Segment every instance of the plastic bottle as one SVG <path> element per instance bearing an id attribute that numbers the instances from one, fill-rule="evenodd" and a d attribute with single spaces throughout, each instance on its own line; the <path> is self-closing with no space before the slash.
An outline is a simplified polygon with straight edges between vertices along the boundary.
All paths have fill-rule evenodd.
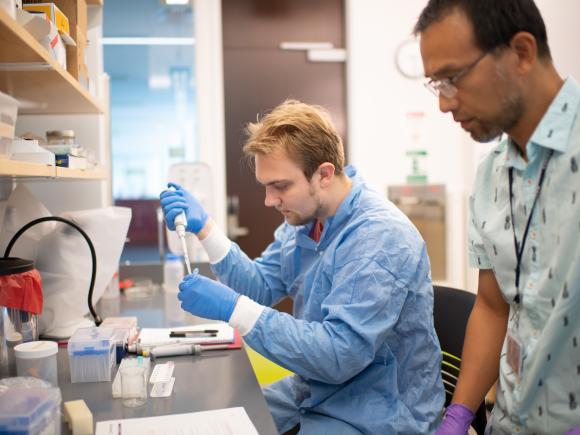
<path id="1" fill-rule="evenodd" d="M 168 253 L 165 256 L 165 260 L 163 270 L 163 287 L 165 292 L 172 293 L 178 293 L 179 289 L 179 285 L 184 277 L 184 272 L 183 259 L 181 256 Z"/>

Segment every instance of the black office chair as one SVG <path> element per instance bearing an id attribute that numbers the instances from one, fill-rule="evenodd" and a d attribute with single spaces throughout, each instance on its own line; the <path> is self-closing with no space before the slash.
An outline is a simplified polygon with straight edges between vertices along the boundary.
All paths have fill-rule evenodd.
<path id="1" fill-rule="evenodd" d="M 446 395 L 445 406 L 450 404 L 459 375 L 462 349 L 468 320 L 475 301 L 475 295 L 466 291 L 440 286 L 434 286 L 434 321 L 435 329 L 439 339 L 443 356 L 441 372 Z M 479 435 L 484 434 L 487 420 L 486 415 L 485 400 L 478 409 L 472 426 Z"/>

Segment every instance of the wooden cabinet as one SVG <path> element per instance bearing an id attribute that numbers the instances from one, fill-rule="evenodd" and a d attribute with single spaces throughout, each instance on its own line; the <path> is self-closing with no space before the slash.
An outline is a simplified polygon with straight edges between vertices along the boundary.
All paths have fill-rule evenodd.
<path id="1" fill-rule="evenodd" d="M 19 108 L 19 115 L 69 115 L 88 114 L 98 115 L 105 112 L 104 105 L 88 92 L 70 73 L 60 66 L 38 42 L 0 7 L 0 90 L 25 104 Z M 103 169 L 91 170 L 83 170 L 63 168 L 4 159 L 0 159 L 0 177 L 16 178 L 23 177 L 30 178 L 39 177 L 57 179 L 101 180 L 107 177 L 107 171 Z"/>

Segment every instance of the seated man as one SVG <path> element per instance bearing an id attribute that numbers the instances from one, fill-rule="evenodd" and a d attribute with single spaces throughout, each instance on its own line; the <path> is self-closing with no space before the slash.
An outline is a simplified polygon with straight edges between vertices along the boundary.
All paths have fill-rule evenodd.
<path id="1" fill-rule="evenodd" d="M 187 276 L 179 287 L 182 308 L 197 316 L 225 321 L 240 331 L 248 345 L 269 359 L 296 373 L 264 389 L 264 394 L 279 431 L 283 433 L 300 424 L 300 434 L 428 434 L 438 422 L 444 399 L 440 370 L 440 349 L 433 323 L 433 296 L 429 263 L 424 241 L 406 217 L 382 196 L 368 187 L 353 167 L 345 167 L 342 142 L 326 113 L 319 108 L 294 101 L 286 101 L 257 123 L 248 125 L 249 138 L 243 152 L 254 159 L 256 180 L 266 189 L 265 205 L 280 210 L 286 221 L 275 231 L 274 240 L 258 259 L 251 260 L 219 230 L 194 197 L 175 184 L 176 191 L 164 191 L 160 197 L 168 227 L 173 230 L 175 217 L 185 210 L 188 230 L 196 234 L 207 251 L 213 271 L 222 283 L 197 275 Z M 294 316 L 268 308 L 287 296 L 294 300 Z"/>

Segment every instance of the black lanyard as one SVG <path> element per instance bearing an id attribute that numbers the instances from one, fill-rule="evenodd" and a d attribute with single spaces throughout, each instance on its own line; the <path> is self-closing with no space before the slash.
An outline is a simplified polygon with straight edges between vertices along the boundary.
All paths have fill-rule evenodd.
<path id="1" fill-rule="evenodd" d="M 550 150 L 548 157 L 544 160 L 534 200 L 526 225 L 522 240 L 520 249 L 518 249 L 519 245 L 517 240 L 513 207 L 513 166 L 509 170 L 509 191 L 510 209 L 514 241 L 514 245 L 517 263 L 516 262 L 515 277 L 516 295 L 514 298 L 514 302 L 519 305 L 520 301 L 519 284 L 520 279 L 521 265 L 525 244 L 528 236 L 528 232 L 530 227 L 533 214 L 541 191 L 547 167 L 550 160 L 553 154 L 553 150 Z"/>

